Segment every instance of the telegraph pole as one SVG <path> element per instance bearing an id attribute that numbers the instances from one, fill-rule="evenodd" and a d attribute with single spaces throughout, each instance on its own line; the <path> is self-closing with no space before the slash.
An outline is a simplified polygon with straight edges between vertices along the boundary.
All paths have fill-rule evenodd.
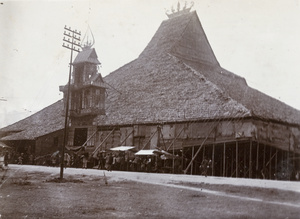
<path id="1" fill-rule="evenodd" d="M 64 151 L 66 144 L 67 146 L 68 134 L 68 122 L 69 102 L 70 91 L 71 77 L 72 67 L 73 51 L 80 52 L 79 48 L 80 46 L 80 38 L 81 32 L 76 30 L 72 30 L 71 27 L 64 26 L 64 36 L 63 40 L 64 42 L 62 46 L 70 50 L 71 50 L 70 62 L 69 65 L 69 74 L 67 92 L 66 102 L 65 115 L 64 137 L 64 139 L 61 152 L 61 161 L 60 176 L 60 180 L 64 179 L 63 178 L 64 160 Z"/>

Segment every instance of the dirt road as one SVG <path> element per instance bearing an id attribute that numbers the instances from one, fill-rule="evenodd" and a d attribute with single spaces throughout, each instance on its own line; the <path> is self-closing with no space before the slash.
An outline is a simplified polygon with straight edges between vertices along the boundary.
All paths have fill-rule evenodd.
<path id="1" fill-rule="evenodd" d="M 64 182 L 58 182 L 60 168 L 32 166 L 22 166 L 10 165 L 10 168 L 1 179 L 0 188 L 0 218 L 269 218 L 299 218 L 300 212 L 300 196 L 299 183 L 293 182 L 225 178 L 182 175 L 140 173 L 115 171 L 111 172 L 100 170 L 68 168 L 64 170 Z"/>

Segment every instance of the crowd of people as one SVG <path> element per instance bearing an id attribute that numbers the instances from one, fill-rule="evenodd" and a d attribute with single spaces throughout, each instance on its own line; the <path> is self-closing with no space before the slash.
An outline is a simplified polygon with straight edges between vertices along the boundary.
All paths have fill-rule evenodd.
<path id="1" fill-rule="evenodd" d="M 132 153 L 128 152 L 114 152 L 108 153 L 102 152 L 98 152 L 96 157 L 97 163 L 97 168 L 110 171 L 115 170 L 126 171 L 149 172 L 172 172 L 172 165 L 173 159 L 168 159 L 163 155 L 152 155 L 136 156 Z M 174 160 L 176 172 L 181 169 L 181 160 L 178 156 L 178 158 Z"/>
<path id="2" fill-rule="evenodd" d="M 130 151 L 100 151 L 94 154 L 90 154 L 86 151 L 82 151 L 78 153 L 75 153 L 71 151 L 67 151 L 64 155 L 64 167 L 83 168 L 85 169 L 90 168 L 111 171 L 115 170 L 120 171 L 153 172 L 158 173 L 172 173 L 179 174 L 183 173 L 183 170 L 191 160 L 181 156 L 177 155 L 174 157 L 166 157 L 165 154 L 145 155 L 135 155 L 135 153 Z M 10 163 L 22 165 L 24 164 L 35 165 L 40 165 L 56 167 L 60 166 L 61 160 L 61 153 L 57 151 L 53 153 L 42 156 L 36 157 L 32 154 L 24 153 L 19 153 L 12 151 L 5 151 L 0 154 L 1 159 L 0 160 L 3 166 L 6 166 Z M 212 175 L 212 160 L 206 157 L 205 157 L 200 161 L 193 161 L 197 169 L 193 174 L 199 174 L 205 176 Z M 300 171 L 293 171 L 291 175 L 283 176 L 281 175 L 289 172 L 285 171 L 280 171 L 276 177 L 278 179 L 283 179 L 300 180 Z M 267 168 L 264 168 L 261 172 L 262 176 L 261 178 L 266 179 L 268 175 Z"/>
<path id="3" fill-rule="evenodd" d="M 173 169 L 173 159 L 168 158 L 163 155 L 152 155 L 136 156 L 133 152 L 129 151 L 121 151 L 113 152 L 101 151 L 95 154 L 91 154 L 85 151 L 79 152 L 81 153 L 67 152 L 64 155 L 64 167 L 83 168 L 85 169 L 90 168 L 105 170 L 110 171 L 114 170 L 123 171 L 151 172 L 156 172 L 165 173 L 169 172 L 182 173 L 182 169 L 181 158 L 177 155 L 174 160 L 174 170 Z M 42 156 L 35 158 L 35 164 L 39 165 L 54 166 L 60 166 L 61 155 L 58 150 L 52 154 Z"/>

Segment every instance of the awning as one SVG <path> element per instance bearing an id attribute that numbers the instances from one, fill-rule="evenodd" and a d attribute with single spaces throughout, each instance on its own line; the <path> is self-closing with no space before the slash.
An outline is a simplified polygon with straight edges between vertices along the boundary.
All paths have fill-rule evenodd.
<path id="1" fill-rule="evenodd" d="M 141 150 L 134 154 L 137 155 L 142 155 L 140 156 L 145 155 L 154 155 L 161 154 L 161 152 L 159 150 L 155 149 L 151 150 Z"/>
<path id="2" fill-rule="evenodd" d="M 66 149 L 70 151 L 72 151 L 76 153 L 80 151 L 82 148 L 82 146 L 65 146 Z"/>
<path id="3" fill-rule="evenodd" d="M 111 151 L 127 151 L 132 149 L 136 147 L 132 146 L 120 146 L 118 147 L 110 148 Z"/>

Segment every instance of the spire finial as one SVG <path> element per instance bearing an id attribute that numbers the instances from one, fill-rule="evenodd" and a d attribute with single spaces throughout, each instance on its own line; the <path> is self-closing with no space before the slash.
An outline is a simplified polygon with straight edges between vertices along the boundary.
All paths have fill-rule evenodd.
<path id="1" fill-rule="evenodd" d="M 82 47 L 82 50 L 88 49 L 92 47 L 95 43 L 95 40 L 93 34 L 89 25 L 88 26 L 87 30 L 86 32 L 81 43 Z"/>
<path id="2" fill-rule="evenodd" d="M 191 8 L 194 6 L 194 2 L 193 1 L 191 2 L 189 7 L 187 7 L 187 1 L 185 1 L 185 3 L 183 7 L 182 8 L 181 10 L 180 3 L 178 0 L 177 7 L 177 11 L 175 11 L 173 5 L 171 8 L 171 13 L 167 13 L 170 11 L 168 10 L 166 10 L 166 15 L 170 18 L 172 18 L 186 13 L 190 12 Z"/>

